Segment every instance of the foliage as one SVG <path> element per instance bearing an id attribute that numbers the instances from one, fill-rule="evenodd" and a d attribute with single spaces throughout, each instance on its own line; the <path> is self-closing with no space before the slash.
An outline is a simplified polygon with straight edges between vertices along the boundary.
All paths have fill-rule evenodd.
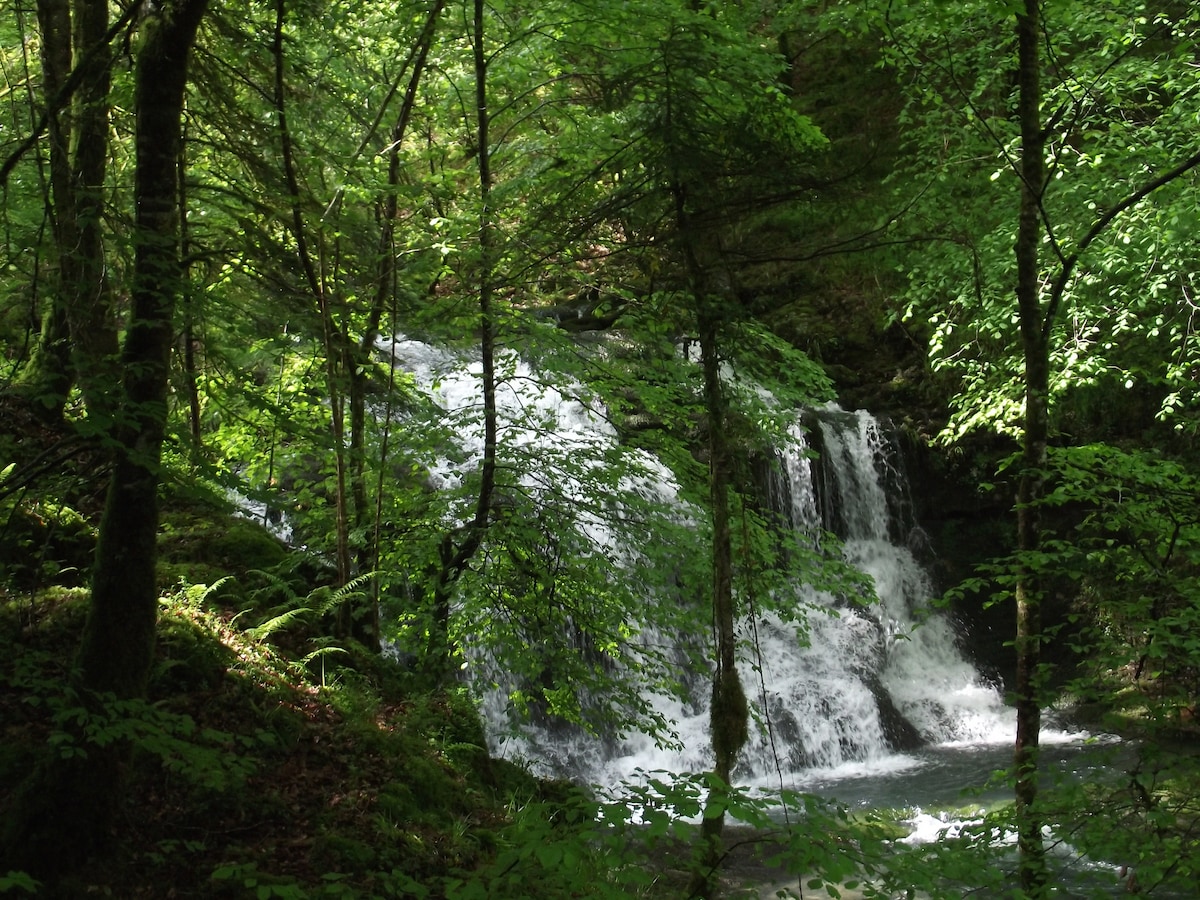
<path id="1" fill-rule="evenodd" d="M 161 553 L 159 647 L 148 699 L 86 698 L 70 686 L 66 643 L 44 653 L 16 643 L 2 689 L 32 730 L 62 757 L 127 743 L 148 792 L 185 783 L 171 836 L 136 847 L 158 868 L 212 873 L 203 889 L 267 896 L 516 895 L 533 879 L 550 895 L 649 895 L 636 836 L 677 837 L 711 783 L 659 780 L 639 826 L 620 820 L 622 805 L 533 799 L 490 805 L 485 742 L 464 692 L 427 695 L 418 676 L 363 653 L 347 635 L 378 608 L 398 657 L 418 668 L 441 613 L 429 602 L 448 541 L 473 517 L 482 471 L 475 357 L 481 265 L 495 294 L 503 413 L 496 489 L 479 549 L 453 587 L 450 635 L 467 676 L 515 713 L 617 735 L 638 728 L 675 740 L 650 698 L 683 693 L 684 673 L 708 671 L 699 652 L 678 660 L 657 649 L 656 634 L 704 635 L 711 610 L 706 440 L 713 426 L 691 350 L 704 320 L 718 321 L 725 425 L 734 454 L 731 540 L 737 600 L 753 613 L 776 612 L 805 634 L 797 581 L 857 603 L 873 593 L 827 537 L 781 539 L 754 492 L 752 467 L 795 428 L 796 407 L 834 398 L 831 372 L 793 344 L 829 355 L 875 328 L 872 302 L 901 280 L 894 320 L 930 345 L 930 365 L 954 393 L 947 442 L 984 430 L 1013 435 L 1024 405 L 1010 295 L 1017 181 L 1013 83 L 997 60 L 1011 56 L 1013 3 L 600 4 L 575 0 L 487 4 L 486 55 L 492 147 L 476 147 L 472 42 L 460 4 L 224 3 L 204 23 L 189 86 L 179 195 L 186 212 L 168 423 Z M 1081 648 L 1074 693 L 1119 707 L 1155 734 L 1188 729 L 1198 682 L 1195 473 L 1187 455 L 1195 432 L 1195 173 L 1141 200 L 1086 246 L 1092 226 L 1130 191 L 1190 152 L 1197 104 L 1191 8 L 1108 1 L 1046 3 L 1047 281 L 1081 248 L 1052 337 L 1057 449 L 1043 473 L 1052 489 L 1039 507 L 1056 533 L 1037 551 L 988 570 L 997 599 L 1020 569 L 1041 571 L 1075 605 L 1061 635 Z M 6 385 L 35 366 L 41 323 L 53 309 L 57 199 L 47 187 L 53 141 L 36 123 L 47 106 L 39 24 L 19 2 L 0 27 L 4 83 L 0 335 Z M 81 610 L 43 585 L 74 586 L 90 574 L 97 475 L 17 458 L 31 449 L 4 437 L 0 499 L 5 586 L 20 628 L 37 643 Z M 780 839 L 788 864 L 834 887 L 860 870 L 932 894 L 969 883 L 1001 825 L 988 819 L 976 838 L 907 857 L 840 812 L 795 795 L 807 825 Z M 121 59 L 105 102 L 111 118 L 95 263 L 114 298 L 111 326 L 122 330 L 135 256 L 133 77 Z M 1189 774 L 1164 764 L 1117 813 L 1185 878 L 1191 870 Z M 293 553 L 258 525 L 194 513 L 180 488 L 198 482 L 235 489 L 306 554 Z M 313 759 L 342 807 L 317 810 L 282 791 L 259 809 L 248 795 Z M 201 818 L 252 822 L 251 807 L 275 843 L 254 847 L 185 846 Z M 278 850 L 298 822 L 318 859 L 267 873 L 252 850 Z M 774 828 L 760 800 L 723 785 L 731 815 L 762 830 Z M 872 241 L 893 245 L 889 273 L 838 255 Z M 64 433 L 74 440 L 87 430 L 79 397 L 66 397 Z M 1103 828 L 1081 821 L 1077 840 L 1107 857 Z M 435 364 L 397 354 L 404 334 L 422 342 Z M 889 202 L 871 192 L 899 146 Z M 361 431 L 339 412 L 352 395 L 363 401 Z M 481 153 L 492 163 L 485 209 L 476 179 Z M 480 221 L 493 225 L 493 258 L 481 259 Z M 237 721 L 208 721 L 205 692 Z M 16 874 L 0 879 L 0 891 L 29 889 Z M 865 80 L 879 96 L 846 96 Z M 1099 800 L 1064 794 L 1064 809 Z M 861 134 L 876 113 L 889 127 Z M 125 33 L 126 56 L 146 37 Z"/>
<path id="2" fill-rule="evenodd" d="M 907 231 L 923 242 L 922 253 L 904 261 L 909 280 L 904 316 L 931 328 L 931 362 L 960 380 L 948 439 L 980 427 L 1011 431 L 1022 408 L 1016 334 L 1009 296 L 1013 275 L 1012 248 L 1016 221 L 1014 93 L 994 61 L 1011 50 L 1011 29 L 1000 24 L 1006 10 L 993 4 L 963 5 L 926 16 L 917 4 L 888 4 L 893 66 L 920 76 L 910 84 L 903 122 L 909 151 L 895 181 L 910 207 Z M 1190 51 L 1178 37 L 1192 28 L 1190 10 L 1146 12 L 1140 3 L 1105 3 L 1102 15 L 1084 14 L 1078 3 L 1053 4 L 1046 10 L 1047 66 L 1043 106 L 1048 116 L 1047 183 L 1040 205 L 1047 224 L 1046 285 L 1100 216 L 1139 185 L 1172 168 L 1187 155 L 1186 118 L 1195 114 L 1196 83 L 1186 75 Z M 1084 394 L 1137 393 L 1149 412 L 1184 430 L 1191 428 L 1188 407 L 1194 362 L 1190 243 L 1178 238 L 1194 213 L 1195 174 L 1185 176 L 1126 211 L 1086 251 L 1070 281 L 1052 335 L 1052 397 L 1057 403 Z"/>

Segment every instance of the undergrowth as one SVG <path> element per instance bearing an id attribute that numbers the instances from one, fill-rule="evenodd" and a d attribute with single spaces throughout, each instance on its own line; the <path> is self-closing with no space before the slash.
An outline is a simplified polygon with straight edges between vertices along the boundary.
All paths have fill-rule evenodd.
<path id="1" fill-rule="evenodd" d="M 259 631 L 239 629 L 231 612 L 212 601 L 217 588 L 181 584 L 162 598 L 158 655 L 147 700 L 118 702 L 110 697 L 86 708 L 70 687 L 69 667 L 87 599 L 86 592 L 54 590 L 31 597 L 7 597 L 0 615 L 0 720 L 0 800 L 6 801 L 40 754 L 85 755 L 91 745 L 128 744 L 125 800 L 111 850 L 79 880 L 53 888 L 46 896 L 185 897 L 425 897 L 526 896 L 521 884 L 536 877 L 540 896 L 574 896 L 581 879 L 595 885 L 602 869 L 589 839 L 584 797 L 559 786 L 549 787 L 512 764 L 489 758 L 474 704 L 462 689 L 421 691 L 396 670 L 379 678 L 379 664 L 314 673 L 312 661 L 283 653 Z M 0 893 L 19 895 L 35 886 L 21 873 L 0 873 Z"/>

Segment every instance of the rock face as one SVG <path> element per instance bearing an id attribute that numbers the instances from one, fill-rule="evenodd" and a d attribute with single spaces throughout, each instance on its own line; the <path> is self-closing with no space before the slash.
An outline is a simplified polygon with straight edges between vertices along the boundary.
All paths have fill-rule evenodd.
<path id="1" fill-rule="evenodd" d="M 948 591 L 976 574 L 977 567 L 988 560 L 1007 553 L 1015 547 L 1015 518 L 1013 511 L 1015 485 L 993 479 L 998 462 L 1016 448 L 1000 439 L 974 440 L 954 448 L 939 448 L 908 432 L 904 440 L 906 464 L 914 501 L 914 515 L 928 539 L 924 558 L 938 591 Z M 1003 683 L 1010 683 L 1016 662 L 1010 644 L 1016 627 L 1012 603 L 989 603 L 988 595 L 968 593 L 952 597 L 948 609 L 957 626 L 966 655 L 988 676 Z M 985 482 L 995 485 L 990 491 L 980 487 Z"/>

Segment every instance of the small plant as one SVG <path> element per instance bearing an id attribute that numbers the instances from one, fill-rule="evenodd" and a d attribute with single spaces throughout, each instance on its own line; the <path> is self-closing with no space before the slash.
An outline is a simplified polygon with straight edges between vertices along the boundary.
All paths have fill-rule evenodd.
<path id="1" fill-rule="evenodd" d="M 38 894 L 40 883 L 22 871 L 9 871 L 7 874 L 0 876 L 0 894 L 16 892 L 18 890 L 30 894 Z"/>

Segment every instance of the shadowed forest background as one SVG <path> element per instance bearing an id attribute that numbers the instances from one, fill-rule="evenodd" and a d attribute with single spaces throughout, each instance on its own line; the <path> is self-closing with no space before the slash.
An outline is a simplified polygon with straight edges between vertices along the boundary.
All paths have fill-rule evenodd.
<path id="1" fill-rule="evenodd" d="M 1200 16 L 1190 3 L 1052 0 L 704 3 L 679 0 L 369 4 L 320 0 L 5 0 L 0 25 L 0 729 L 0 893 L 53 897 L 751 897 L 769 884 L 796 896 L 918 897 L 1189 896 L 1200 864 L 1195 714 L 1200 683 L 1200 483 L 1196 269 L 1200 259 Z M 962 651 L 1003 690 L 1015 731 L 1004 795 L 952 831 L 927 844 L 906 841 L 908 808 L 860 810 L 785 788 L 766 793 L 744 786 L 745 748 L 774 727 L 751 683 L 760 622 L 780 620 L 805 644 L 816 616 L 880 608 L 876 589 L 828 527 L 798 525 L 769 502 L 784 454 L 832 403 L 885 421 L 912 488 L 906 501 L 939 593 L 920 615 L 955 622 Z M 550 779 L 537 761 L 501 757 L 496 730 L 532 722 L 612 743 L 639 732 L 670 748 L 681 739 L 656 697 L 709 710 L 704 771 L 655 773 L 619 787 Z M 1039 742 L 1049 714 L 1114 744 L 1092 778 L 1061 778 Z M 1121 874 L 1101 884 L 1064 886 L 1066 857 Z M 831 613 L 800 599 L 799 587 L 836 599 Z"/>

